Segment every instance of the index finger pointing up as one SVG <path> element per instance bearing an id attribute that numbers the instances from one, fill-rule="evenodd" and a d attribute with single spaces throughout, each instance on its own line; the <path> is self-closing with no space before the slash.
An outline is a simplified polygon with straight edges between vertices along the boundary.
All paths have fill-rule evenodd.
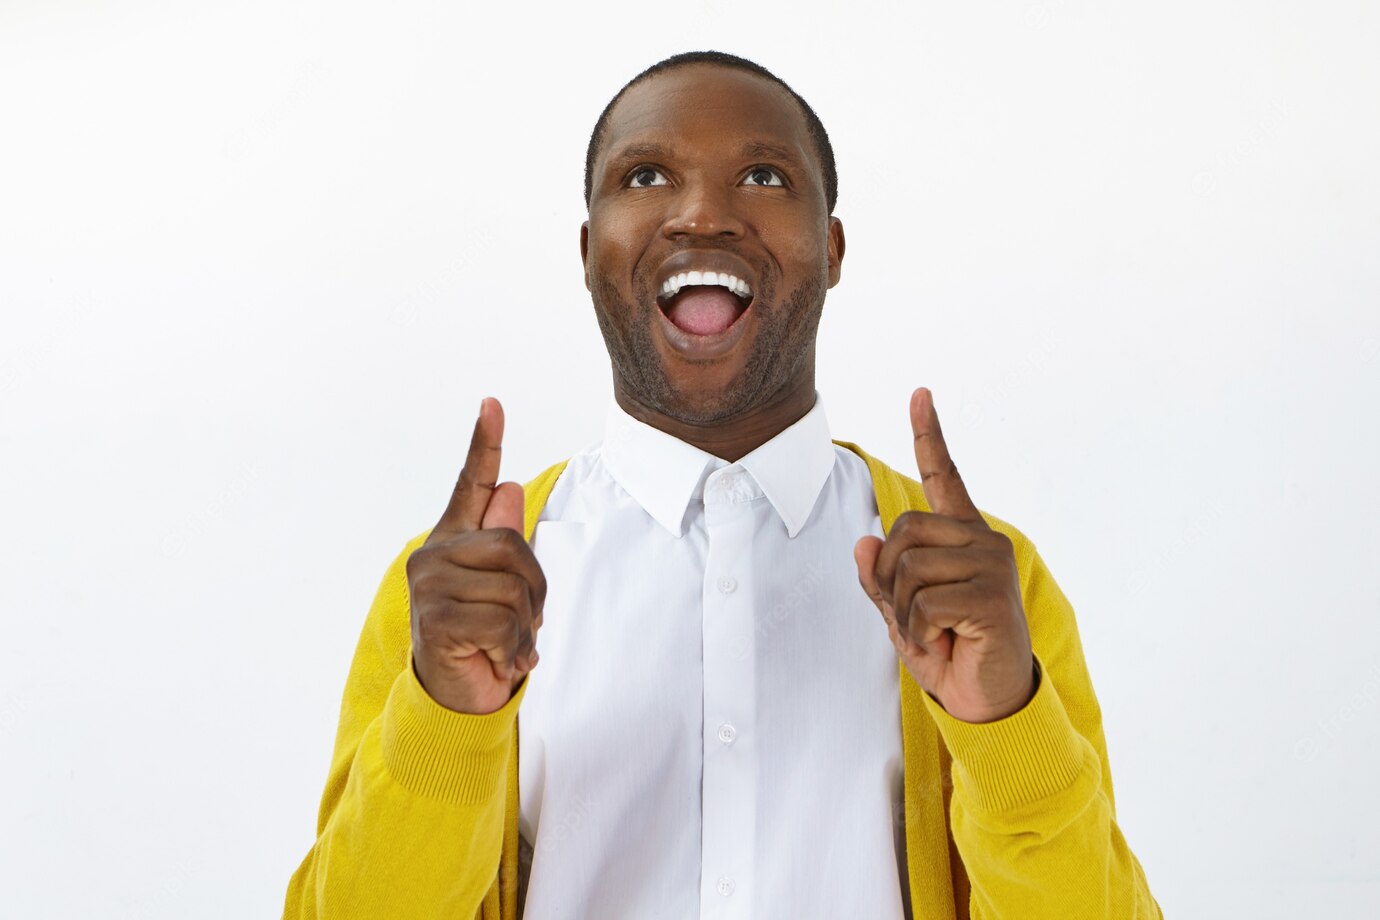
<path id="1" fill-rule="evenodd" d="M 914 438 L 914 452 L 925 497 L 933 512 L 967 521 L 983 521 L 979 511 L 970 497 L 947 448 L 934 405 L 931 391 L 922 386 L 913 392 L 910 403 L 910 415 Z"/>
<path id="2" fill-rule="evenodd" d="M 501 404 L 497 400 L 485 397 L 481 402 L 468 453 L 447 508 L 434 529 L 443 532 L 469 532 L 481 529 L 483 518 L 498 481 L 504 420 Z"/>

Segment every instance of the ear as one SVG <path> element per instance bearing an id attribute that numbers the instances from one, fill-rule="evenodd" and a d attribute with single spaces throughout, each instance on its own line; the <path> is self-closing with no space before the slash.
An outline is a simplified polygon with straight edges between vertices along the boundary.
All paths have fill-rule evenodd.
<path id="1" fill-rule="evenodd" d="M 585 267 L 584 278 L 587 290 L 591 289 L 588 268 L 588 241 L 589 223 L 587 219 L 581 224 L 580 233 L 580 252 L 582 263 Z"/>
<path id="2" fill-rule="evenodd" d="M 829 278 L 828 287 L 833 288 L 840 280 L 841 266 L 845 249 L 845 240 L 843 226 L 838 218 L 831 216 L 829 222 L 827 248 L 829 272 Z"/>

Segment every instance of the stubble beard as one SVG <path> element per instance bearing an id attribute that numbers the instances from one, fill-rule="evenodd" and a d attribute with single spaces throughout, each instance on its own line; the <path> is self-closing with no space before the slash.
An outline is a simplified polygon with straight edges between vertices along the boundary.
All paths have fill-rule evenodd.
<path id="1" fill-rule="evenodd" d="M 763 285 L 750 309 L 756 313 L 757 330 L 744 368 L 721 390 L 677 391 L 667 376 L 655 340 L 654 322 L 659 322 L 653 311 L 660 312 L 646 283 L 636 282 L 638 301 L 632 304 L 623 299 L 616 286 L 608 277 L 591 270 L 591 296 L 597 320 L 610 357 L 616 385 L 635 400 L 658 413 L 689 424 L 711 424 L 724 421 L 773 401 L 796 377 L 803 362 L 811 358 L 826 291 L 824 270 L 792 289 L 781 306 L 775 306 L 774 285 Z"/>

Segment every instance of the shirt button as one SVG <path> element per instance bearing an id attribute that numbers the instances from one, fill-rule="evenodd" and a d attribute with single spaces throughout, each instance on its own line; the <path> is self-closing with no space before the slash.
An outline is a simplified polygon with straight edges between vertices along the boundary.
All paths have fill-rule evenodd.
<path id="1" fill-rule="evenodd" d="M 716 887 L 719 894 L 726 897 L 733 894 L 736 887 L 734 880 L 728 877 L 720 877 L 717 882 Z"/>
<path id="2" fill-rule="evenodd" d="M 736 590 L 737 582 L 733 577 L 727 576 L 721 576 L 718 580 L 717 585 L 720 592 L 724 594 L 729 594 Z"/>
<path id="3" fill-rule="evenodd" d="M 736 729 L 731 723 L 722 723 L 717 730 L 717 736 L 720 741 L 726 745 L 731 744 L 736 738 Z"/>

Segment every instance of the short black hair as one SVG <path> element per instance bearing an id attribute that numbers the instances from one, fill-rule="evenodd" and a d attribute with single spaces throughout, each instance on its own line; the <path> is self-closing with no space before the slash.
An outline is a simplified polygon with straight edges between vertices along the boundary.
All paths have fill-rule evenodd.
<path id="1" fill-rule="evenodd" d="M 823 124 L 808 103 L 785 82 L 764 67 L 748 59 L 719 51 L 693 51 L 676 54 L 652 65 L 634 77 L 620 89 L 604 108 L 595 125 L 588 144 L 585 168 L 584 196 L 587 208 L 591 200 L 594 162 L 602 145 L 612 109 L 627 91 L 652 76 L 683 66 L 702 63 L 734 68 L 761 76 L 783 88 L 797 103 L 805 119 L 808 132 L 823 170 L 824 188 L 828 213 L 832 214 L 837 200 L 837 171 L 832 147 Z"/>

